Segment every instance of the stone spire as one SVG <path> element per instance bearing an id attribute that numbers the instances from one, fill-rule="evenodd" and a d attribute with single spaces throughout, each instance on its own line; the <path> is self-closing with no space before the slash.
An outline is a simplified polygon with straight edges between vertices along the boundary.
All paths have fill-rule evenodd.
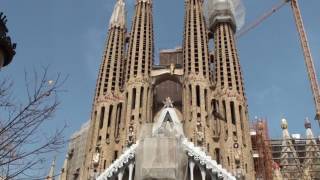
<path id="1" fill-rule="evenodd" d="M 208 149 L 208 144 L 212 144 L 209 137 L 210 137 L 209 120 L 208 116 L 209 108 L 208 110 L 209 103 L 208 99 L 210 91 L 209 65 L 208 42 L 207 31 L 203 9 L 203 0 L 185 0 L 185 18 L 184 31 L 183 54 L 184 62 L 183 60 L 184 72 L 184 80 L 183 84 L 184 90 L 183 110 L 185 115 L 184 120 L 184 125 L 186 136 L 198 146 L 205 148 L 210 152 L 210 146 Z"/>
<path id="2" fill-rule="evenodd" d="M 135 13 L 134 15 L 131 29 L 126 61 L 125 90 L 126 111 L 125 115 L 126 129 L 127 132 L 126 145 L 129 146 L 135 142 L 137 134 L 139 133 L 140 125 L 151 120 L 152 100 L 152 92 L 150 75 L 153 62 L 154 50 L 153 25 L 152 0 L 136 0 L 135 9 Z"/>
<path id="3" fill-rule="evenodd" d="M 255 179 L 251 144 L 247 101 L 245 96 L 243 78 L 241 69 L 239 56 L 237 51 L 235 34 L 236 32 L 237 26 L 235 18 L 237 13 L 234 8 L 234 1 L 228 0 L 210 0 L 207 7 L 208 11 L 208 27 L 213 36 L 214 40 L 213 71 L 213 76 L 214 88 L 211 102 L 213 111 L 220 113 L 213 116 L 214 126 L 212 130 L 214 138 L 221 151 L 223 164 L 230 171 L 236 173 L 243 171 L 241 175 L 245 179 Z"/>
<path id="4" fill-rule="evenodd" d="M 309 119 L 310 118 L 306 118 L 305 120 L 305 124 L 304 124 L 306 131 L 306 138 L 307 140 L 313 140 L 314 138 L 314 136 L 311 128 L 312 126 L 311 127 L 311 123 Z M 311 142 L 309 141 L 306 143 Z"/>
<path id="5" fill-rule="evenodd" d="M 109 94 L 118 94 L 122 86 L 123 80 L 123 68 L 125 56 L 125 51 L 126 29 L 126 23 L 125 18 L 126 20 L 125 5 L 124 0 L 117 0 L 114 9 L 113 13 L 110 20 L 108 34 L 108 39 L 107 39 L 104 53 L 100 67 L 99 77 L 97 82 L 96 95 L 96 99 L 100 98 Z"/>
<path id="6" fill-rule="evenodd" d="M 315 165 L 319 162 L 320 158 L 320 153 L 319 148 L 316 141 L 311 128 L 311 123 L 309 119 L 307 117 L 305 121 L 306 135 L 306 150 L 305 161 L 303 162 L 304 172 L 304 179 L 310 179 L 318 177 L 319 173 L 317 172 L 312 171 L 314 170 L 318 170 L 320 167 L 319 165 Z"/>
<path id="7" fill-rule="evenodd" d="M 109 26 L 110 28 L 115 27 L 123 27 L 123 29 L 126 25 L 126 13 L 125 4 L 124 0 L 117 0 L 117 2 L 114 8 L 110 21 Z"/>
<path id="8" fill-rule="evenodd" d="M 92 178 L 95 174 L 100 173 L 110 164 L 122 150 L 120 139 L 120 135 L 124 126 L 123 121 L 124 99 L 122 96 L 123 78 L 125 58 L 126 36 L 127 35 L 126 22 L 125 4 L 124 0 L 117 0 L 110 20 L 105 48 L 101 63 L 97 81 L 95 97 L 91 116 L 90 127 L 88 137 L 88 141 L 86 149 L 86 157 L 85 166 L 82 171 L 81 177 L 86 178 Z"/>
<path id="9" fill-rule="evenodd" d="M 286 119 L 282 119 L 281 121 L 282 135 L 282 144 L 281 148 L 280 165 L 282 172 L 283 178 L 285 179 L 289 178 L 290 179 L 296 177 L 301 177 L 301 171 L 300 164 L 292 139 L 288 130 L 288 124 Z"/>
<path id="10" fill-rule="evenodd" d="M 48 176 L 47 175 L 46 180 L 54 180 L 55 178 L 55 163 L 56 159 L 55 157 L 50 168 L 50 170 Z"/>
<path id="11" fill-rule="evenodd" d="M 67 180 L 67 176 L 68 166 L 68 155 L 67 155 L 64 161 L 63 166 L 61 170 L 61 172 L 59 176 L 58 180 Z"/>
<path id="12" fill-rule="evenodd" d="M 282 135 L 282 140 L 285 141 L 283 140 L 287 140 L 291 139 L 290 134 L 288 130 L 288 125 L 287 120 L 283 118 L 281 121 Z"/>
<path id="13" fill-rule="evenodd" d="M 203 0 L 185 0 L 185 16 L 184 37 L 184 41 L 183 45 L 184 45 L 183 51 L 184 55 L 184 71 L 186 76 L 191 75 L 195 75 L 205 79 L 209 79 L 209 65 L 208 40 L 207 31 L 204 14 L 202 6 L 203 6 Z"/>

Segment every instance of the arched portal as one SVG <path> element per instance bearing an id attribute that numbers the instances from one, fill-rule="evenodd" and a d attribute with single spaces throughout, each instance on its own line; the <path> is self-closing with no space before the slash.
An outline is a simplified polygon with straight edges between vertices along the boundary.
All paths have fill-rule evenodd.
<path id="1" fill-rule="evenodd" d="M 154 97 L 153 112 L 158 112 L 163 106 L 163 101 L 168 97 L 170 97 L 173 102 L 175 108 L 182 112 L 182 91 L 183 91 L 181 83 L 178 81 L 173 80 L 172 78 L 168 78 L 167 80 L 158 81 L 158 82 L 154 87 Z"/>

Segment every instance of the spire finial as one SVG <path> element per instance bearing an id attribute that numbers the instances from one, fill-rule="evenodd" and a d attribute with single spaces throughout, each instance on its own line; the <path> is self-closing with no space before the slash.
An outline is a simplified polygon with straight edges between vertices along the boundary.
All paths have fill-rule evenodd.
<path id="1" fill-rule="evenodd" d="M 288 124 L 286 119 L 284 117 L 281 121 L 281 128 L 284 129 L 288 129 Z"/>
<path id="2" fill-rule="evenodd" d="M 46 180 L 53 180 L 55 175 L 55 168 L 56 156 L 54 156 L 54 158 L 52 162 L 48 176 L 47 176 Z"/>
<path id="3" fill-rule="evenodd" d="M 115 5 L 114 8 L 110 21 L 109 26 L 110 28 L 115 26 L 118 27 L 125 27 L 126 25 L 126 15 L 125 4 L 124 0 L 117 0 Z"/>
<path id="4" fill-rule="evenodd" d="M 304 126 L 305 126 L 306 129 L 311 129 L 311 123 L 308 117 L 306 117 Z"/>

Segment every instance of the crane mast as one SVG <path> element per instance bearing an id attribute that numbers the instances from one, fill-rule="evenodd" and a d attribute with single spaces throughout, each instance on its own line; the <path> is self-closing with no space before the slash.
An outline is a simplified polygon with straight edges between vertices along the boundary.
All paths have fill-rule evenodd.
<path id="1" fill-rule="evenodd" d="M 319 86 L 316 73 L 315 68 L 313 61 L 313 60 L 306 33 L 303 23 L 302 17 L 298 2 L 297 0 L 291 0 L 291 5 L 293 12 L 296 24 L 300 38 L 301 45 L 303 50 L 305 62 L 307 68 L 309 79 L 310 79 L 311 87 L 315 103 L 316 110 L 316 114 L 315 119 L 318 120 L 319 126 L 320 124 L 320 95 Z"/>

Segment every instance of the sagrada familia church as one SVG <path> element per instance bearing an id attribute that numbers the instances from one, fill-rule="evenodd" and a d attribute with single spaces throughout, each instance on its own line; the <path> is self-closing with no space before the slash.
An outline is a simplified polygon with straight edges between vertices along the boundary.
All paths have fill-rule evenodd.
<path id="1" fill-rule="evenodd" d="M 241 70 L 234 36 L 237 27 L 233 5 L 228 1 L 216 1 L 210 13 L 208 27 L 204 15 L 203 0 L 186 0 L 182 51 L 183 55 L 181 66 L 174 64 L 161 68 L 153 68 L 154 60 L 154 42 L 152 0 L 137 0 L 130 33 L 127 33 L 125 0 L 117 0 L 109 25 L 108 38 L 103 59 L 98 77 L 87 146 L 85 164 L 80 176 L 84 179 L 96 178 L 105 179 L 110 179 L 116 176 L 124 176 L 120 179 L 146 179 L 184 179 L 186 175 L 190 179 L 213 179 L 221 176 L 227 179 L 234 179 L 231 173 L 240 175 L 249 180 L 254 178 L 254 173 L 249 130 L 248 112 Z M 154 90 L 156 86 L 168 80 L 181 85 L 182 101 L 181 111 L 175 108 L 170 99 L 163 99 L 165 106 L 156 113 L 153 100 L 158 96 Z M 215 48 L 210 58 L 209 39 L 213 39 Z"/>
<path id="2" fill-rule="evenodd" d="M 185 12 L 182 48 L 160 51 L 160 64 L 155 66 L 154 59 L 153 0 L 136 0 L 134 15 L 130 32 L 128 32 L 125 0 L 117 0 L 110 21 L 108 29 L 108 36 L 98 77 L 90 122 L 84 127 L 86 135 L 79 141 L 81 145 L 69 152 L 69 159 L 79 150 L 85 156 L 77 158 L 78 162 L 70 166 L 65 165 L 61 175 L 60 179 L 101 180 L 153 180 L 157 179 L 166 180 L 232 180 L 239 179 L 252 180 L 256 179 L 254 155 L 251 139 L 247 102 L 244 89 L 244 85 L 236 43 L 235 34 L 240 23 L 241 13 L 237 7 L 237 1 L 219 0 L 211 1 L 204 6 L 204 0 L 185 0 Z M 213 42 L 215 48 L 209 49 L 209 41 Z M 67 172 L 71 167 L 73 172 L 70 177 Z M 286 122 L 283 122 L 283 129 L 287 129 Z"/>

